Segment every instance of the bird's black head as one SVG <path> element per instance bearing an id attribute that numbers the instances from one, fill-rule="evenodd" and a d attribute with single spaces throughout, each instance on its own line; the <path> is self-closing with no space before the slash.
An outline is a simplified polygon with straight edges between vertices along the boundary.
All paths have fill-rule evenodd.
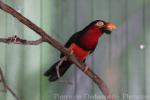
<path id="1" fill-rule="evenodd" d="M 117 28 L 116 25 L 111 22 L 107 22 L 102 20 L 96 20 L 94 21 L 87 26 L 86 29 L 87 29 L 92 26 L 94 25 L 95 26 L 100 29 L 103 33 L 110 34 L 111 34 L 111 32 Z"/>

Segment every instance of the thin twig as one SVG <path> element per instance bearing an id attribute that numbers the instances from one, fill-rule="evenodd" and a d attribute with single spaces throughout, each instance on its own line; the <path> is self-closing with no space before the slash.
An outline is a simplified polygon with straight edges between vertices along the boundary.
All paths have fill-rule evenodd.
<path id="1" fill-rule="evenodd" d="M 11 44 L 16 44 L 29 45 L 37 45 L 43 43 L 41 42 L 45 42 L 44 41 L 42 38 L 34 41 L 30 41 L 23 39 L 22 39 L 15 35 L 16 36 L 5 38 L 0 38 L 0 42 L 7 43 L 8 44 L 13 43 Z"/>
<path id="2" fill-rule="evenodd" d="M 7 89 L 6 88 L 6 84 L 3 73 L 1 67 L 0 69 L 0 75 L 1 81 L 3 85 L 4 89 L 4 91 L 5 93 Z"/>
<path id="3" fill-rule="evenodd" d="M 107 97 L 107 100 L 114 100 L 114 98 L 112 98 L 112 95 L 104 81 L 89 68 L 88 68 L 86 72 L 84 72 L 85 68 L 86 68 L 85 64 L 80 61 L 72 54 L 71 53 L 68 49 L 63 46 L 62 44 L 51 37 L 43 30 L 39 27 L 33 23 L 28 19 L 26 18 L 22 15 L 16 11 L 16 10 L 9 6 L 5 4 L 1 1 L 0 2 L 0 9 L 1 9 L 6 12 L 10 14 L 16 18 L 22 23 L 34 31 L 39 35 L 40 35 L 42 39 L 50 44 L 61 52 L 65 55 L 69 57 L 69 58 L 73 63 L 77 65 L 78 69 L 79 68 L 94 81 L 98 86 L 101 90 L 103 94 Z"/>
<path id="4" fill-rule="evenodd" d="M 1 81 L 4 87 L 4 91 L 6 92 L 8 90 L 16 99 L 17 100 L 21 100 L 19 98 L 15 93 L 14 91 L 13 93 L 13 91 L 7 84 L 4 77 L 3 72 L 0 66 L 0 73 Z"/>

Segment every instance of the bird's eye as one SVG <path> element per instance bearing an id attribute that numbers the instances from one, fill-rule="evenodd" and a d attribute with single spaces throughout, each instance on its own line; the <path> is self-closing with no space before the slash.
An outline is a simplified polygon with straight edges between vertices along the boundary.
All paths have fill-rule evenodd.
<path id="1" fill-rule="evenodd" d="M 104 26 L 104 22 L 100 21 L 96 23 L 96 26 L 100 27 Z"/>

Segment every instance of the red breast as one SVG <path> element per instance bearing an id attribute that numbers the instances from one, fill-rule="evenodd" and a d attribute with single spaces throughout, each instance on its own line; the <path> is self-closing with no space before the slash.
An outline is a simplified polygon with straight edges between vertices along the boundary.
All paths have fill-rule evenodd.
<path id="1" fill-rule="evenodd" d="M 69 48 L 69 50 L 73 51 L 73 54 L 81 61 L 83 61 L 89 54 L 89 52 L 85 50 L 84 50 L 76 44 L 74 43 L 73 42 Z"/>

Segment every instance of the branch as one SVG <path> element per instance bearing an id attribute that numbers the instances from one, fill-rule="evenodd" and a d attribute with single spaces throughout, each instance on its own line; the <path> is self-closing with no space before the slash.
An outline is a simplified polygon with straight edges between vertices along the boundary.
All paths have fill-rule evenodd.
<path id="1" fill-rule="evenodd" d="M 9 44 L 11 43 L 16 44 L 29 45 L 37 45 L 45 41 L 42 39 L 42 38 L 34 41 L 30 41 L 23 39 L 22 39 L 15 35 L 16 36 L 5 38 L 0 38 L 0 42 L 6 43 Z"/>
<path id="2" fill-rule="evenodd" d="M 13 93 L 13 91 L 7 84 L 4 77 L 3 72 L 1 68 L 0 66 L 0 76 L 1 80 L 0 83 L 1 81 L 4 87 L 4 91 L 6 92 L 8 90 L 16 99 L 17 100 L 21 100 L 19 98 L 15 93 L 14 91 Z"/>
<path id="3" fill-rule="evenodd" d="M 89 67 L 85 73 L 84 71 L 87 66 L 84 63 L 80 61 L 72 54 L 71 53 L 68 49 L 67 51 L 67 47 L 66 49 L 62 44 L 51 37 L 43 30 L 39 27 L 26 18 L 22 15 L 16 11 L 16 10 L 5 4 L 1 1 L 0 2 L 0 9 L 1 9 L 6 12 L 10 14 L 16 18 L 22 23 L 34 31 L 39 35 L 40 35 L 42 39 L 46 42 L 47 42 L 57 49 L 65 55 L 69 57 L 69 58 L 73 63 L 77 65 L 78 69 L 79 68 L 94 81 L 98 86 L 101 90 L 104 95 L 105 95 L 107 100 L 114 100 L 114 98 L 113 98 L 111 93 L 106 85 L 102 79 L 96 75 Z"/>
<path id="4" fill-rule="evenodd" d="M 1 81 L 4 87 L 4 92 L 6 92 L 6 84 L 3 73 L 1 67 L 0 68 L 0 83 Z"/>

